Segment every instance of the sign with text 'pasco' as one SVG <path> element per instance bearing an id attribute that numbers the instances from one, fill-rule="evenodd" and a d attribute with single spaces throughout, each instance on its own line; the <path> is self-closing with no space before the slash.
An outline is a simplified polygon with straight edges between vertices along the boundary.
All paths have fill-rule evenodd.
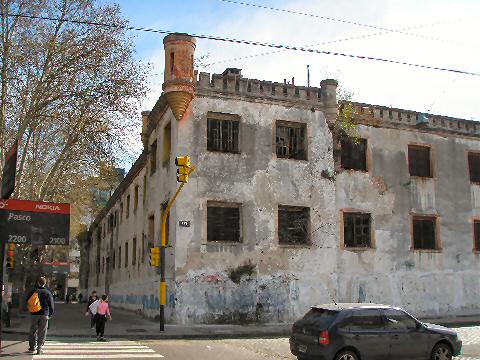
<path id="1" fill-rule="evenodd" d="M 2 242 L 5 236 L 7 242 L 11 243 L 45 245 L 69 245 L 70 217 L 70 205 L 62 203 L 39 202 L 24 200 L 10 199 L 8 200 L 0 200 L 0 232 L 2 236 Z"/>

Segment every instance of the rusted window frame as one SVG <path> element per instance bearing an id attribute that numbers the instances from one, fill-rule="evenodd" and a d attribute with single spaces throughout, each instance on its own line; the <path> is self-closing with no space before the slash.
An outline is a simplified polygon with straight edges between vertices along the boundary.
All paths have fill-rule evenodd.
<path id="1" fill-rule="evenodd" d="M 342 232 L 343 248 L 348 249 L 371 249 L 375 248 L 373 222 L 373 218 L 371 213 L 358 211 L 348 211 L 344 210 L 346 211 L 342 211 Z M 363 244 L 359 243 L 356 239 L 356 230 L 355 219 L 358 217 L 368 217 L 368 244 Z M 353 227 L 354 232 L 353 235 L 353 241 L 352 245 L 347 244 L 346 237 L 347 218 L 351 216 L 354 222 Z"/>
<path id="2" fill-rule="evenodd" d="M 441 245 L 439 239 L 439 227 L 438 216 L 434 215 L 417 215 L 413 214 L 411 220 L 411 246 L 412 250 L 417 251 L 441 251 Z M 417 247 L 415 241 L 415 221 L 433 221 L 433 225 L 434 237 L 433 242 L 434 240 L 434 248 Z"/>
<path id="3" fill-rule="evenodd" d="M 277 210 L 278 232 L 278 241 L 279 245 L 284 246 L 307 246 L 311 245 L 311 230 L 310 211 L 310 207 L 298 206 L 294 206 L 279 204 Z M 286 212 L 290 213 L 297 212 L 304 212 L 302 221 L 305 222 L 297 227 L 297 230 L 300 226 L 304 228 L 304 233 L 305 235 L 303 241 L 298 242 L 296 241 L 285 241 L 282 228 L 281 227 L 289 224 L 281 224 L 281 212 Z M 287 233 L 292 229 L 289 228 L 284 231 Z M 291 233 L 287 236 L 290 237 Z"/>
<path id="4" fill-rule="evenodd" d="M 411 177 L 433 178 L 432 155 L 432 150 L 430 146 L 421 145 L 413 144 L 408 145 L 407 153 L 408 165 L 409 173 Z M 423 175 L 421 170 L 423 170 L 413 166 L 415 165 L 411 154 L 413 155 L 410 150 L 419 150 L 428 151 L 428 175 Z"/>
<path id="5" fill-rule="evenodd" d="M 295 122 L 280 120 L 275 121 L 275 153 L 277 158 L 308 161 L 308 145 L 307 124 L 302 122 Z M 279 131 L 284 131 L 280 129 L 286 129 L 287 132 L 291 131 L 299 133 L 293 135 L 294 139 L 291 139 L 292 135 L 291 133 L 283 134 L 279 134 Z M 286 151 L 281 151 L 278 149 L 283 149 L 285 148 L 289 149 Z M 279 140 L 282 139 L 282 142 Z"/>
<path id="6" fill-rule="evenodd" d="M 207 112 L 207 124 L 206 128 L 207 136 L 207 151 L 215 152 L 239 154 L 241 151 L 240 147 L 241 131 L 240 115 L 212 112 Z M 213 134 L 212 125 L 215 122 L 218 126 L 216 141 L 211 135 Z M 227 126 L 227 142 L 223 141 L 224 130 L 223 126 Z"/>
<path id="7" fill-rule="evenodd" d="M 340 140 L 341 146 L 341 152 L 340 161 L 342 169 L 368 172 L 368 162 L 367 155 L 368 143 L 368 139 L 364 138 L 358 139 L 359 143 L 357 144 L 354 139 L 350 138 L 345 138 Z M 354 154 L 360 153 L 360 146 L 364 146 L 363 152 L 363 160 L 360 164 L 356 161 Z M 351 146 L 351 152 L 347 153 L 346 150 L 346 146 L 347 144 Z"/>
<path id="8" fill-rule="evenodd" d="M 241 244 L 243 243 L 242 214 L 242 203 L 230 202 L 210 201 L 210 199 L 207 203 L 206 211 L 207 211 L 206 217 L 207 219 L 206 226 L 207 224 L 207 234 L 206 243 L 213 244 L 217 243 L 234 244 Z M 209 219 L 208 212 L 209 208 L 223 208 L 233 208 L 238 209 L 238 239 L 229 239 L 209 240 Z"/>

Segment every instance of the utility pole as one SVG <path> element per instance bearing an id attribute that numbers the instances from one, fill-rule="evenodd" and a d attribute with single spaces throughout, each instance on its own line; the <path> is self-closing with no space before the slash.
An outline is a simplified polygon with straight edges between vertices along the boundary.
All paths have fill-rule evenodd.
<path id="1" fill-rule="evenodd" d="M 161 237 L 160 260 L 160 287 L 159 291 L 160 301 L 160 331 L 164 331 L 165 327 L 165 317 L 166 295 L 166 267 L 165 260 L 166 258 L 165 253 L 167 244 L 166 241 L 166 224 L 170 210 L 184 186 L 188 181 L 189 175 L 195 171 L 196 167 L 194 166 L 190 166 L 190 156 L 179 156 L 175 158 L 175 163 L 178 168 L 177 171 L 177 182 L 181 183 L 175 194 L 168 204 L 163 214 L 162 219 Z"/>

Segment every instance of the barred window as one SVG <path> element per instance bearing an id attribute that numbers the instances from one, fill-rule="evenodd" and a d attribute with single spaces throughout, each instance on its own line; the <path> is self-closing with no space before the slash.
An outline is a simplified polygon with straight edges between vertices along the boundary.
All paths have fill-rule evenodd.
<path id="1" fill-rule="evenodd" d="M 309 242 L 310 216 L 310 208 L 306 207 L 290 206 L 284 206 L 280 205 L 278 208 L 278 227 L 279 243 L 285 245 L 295 245 L 308 244 Z"/>
<path id="2" fill-rule="evenodd" d="M 470 181 L 473 182 L 480 183 L 480 153 L 468 153 L 468 163 L 469 167 Z"/>
<path id="3" fill-rule="evenodd" d="M 277 121 L 276 126 L 276 151 L 277 157 L 300 160 L 307 160 L 306 141 L 306 125 L 301 123 L 288 122 L 282 121 Z"/>
<path id="4" fill-rule="evenodd" d="M 341 164 L 342 168 L 347 169 L 366 171 L 367 169 L 366 153 L 367 147 L 367 139 L 354 139 L 349 138 L 341 140 Z"/>
<path id="5" fill-rule="evenodd" d="M 437 246 L 435 229 L 436 225 L 436 217 L 413 217 L 413 245 L 414 249 L 421 249 L 434 250 L 438 248 Z"/>
<path id="6" fill-rule="evenodd" d="M 408 150 L 409 171 L 411 176 L 426 177 L 432 177 L 431 167 L 430 152 L 430 148 L 422 146 L 409 145 Z"/>
<path id="7" fill-rule="evenodd" d="M 355 248 L 368 247 L 372 247 L 371 232 L 371 215 L 364 213 L 353 213 L 343 212 L 344 232 L 344 245 L 346 248 L 351 247 Z"/>
<path id="8" fill-rule="evenodd" d="M 240 204 L 208 202 L 207 205 L 207 242 L 241 242 L 240 209 Z"/>
<path id="9" fill-rule="evenodd" d="M 239 152 L 239 128 L 240 122 L 235 115 L 217 114 L 217 117 L 208 117 L 207 122 L 207 150 L 210 151 L 237 153 Z"/>

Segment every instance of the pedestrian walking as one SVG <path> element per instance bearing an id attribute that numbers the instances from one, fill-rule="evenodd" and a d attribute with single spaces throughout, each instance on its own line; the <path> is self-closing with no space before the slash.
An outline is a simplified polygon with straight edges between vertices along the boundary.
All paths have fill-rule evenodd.
<path id="1" fill-rule="evenodd" d="M 83 298 L 83 294 L 81 292 L 78 296 L 78 302 L 81 303 Z"/>
<path id="2" fill-rule="evenodd" d="M 92 291 L 91 295 L 88 299 L 86 311 L 85 316 L 91 315 L 90 316 L 90 321 L 91 319 L 90 326 L 93 331 L 94 329 L 95 331 L 95 317 L 96 313 L 92 313 L 90 307 L 94 302 L 98 300 L 97 294 L 95 290 L 93 291 Z"/>
<path id="3" fill-rule="evenodd" d="M 36 350 L 36 354 L 41 354 L 43 345 L 44 345 L 47 333 L 48 323 L 54 312 L 54 301 L 52 293 L 46 287 L 46 281 L 45 277 L 40 277 L 36 284 L 36 288 L 30 292 L 27 298 L 28 311 L 30 312 L 31 322 L 29 334 L 29 347 L 28 351 L 32 353 Z"/>
<path id="4" fill-rule="evenodd" d="M 98 306 L 96 317 L 96 327 L 97 341 L 107 341 L 104 337 L 105 325 L 107 321 L 107 317 L 111 322 L 112 320 L 108 303 L 108 296 L 106 295 L 102 295 L 102 298 Z"/>
<path id="5" fill-rule="evenodd" d="M 66 297 L 66 304 L 69 304 L 70 300 L 70 294 L 67 294 Z"/>

